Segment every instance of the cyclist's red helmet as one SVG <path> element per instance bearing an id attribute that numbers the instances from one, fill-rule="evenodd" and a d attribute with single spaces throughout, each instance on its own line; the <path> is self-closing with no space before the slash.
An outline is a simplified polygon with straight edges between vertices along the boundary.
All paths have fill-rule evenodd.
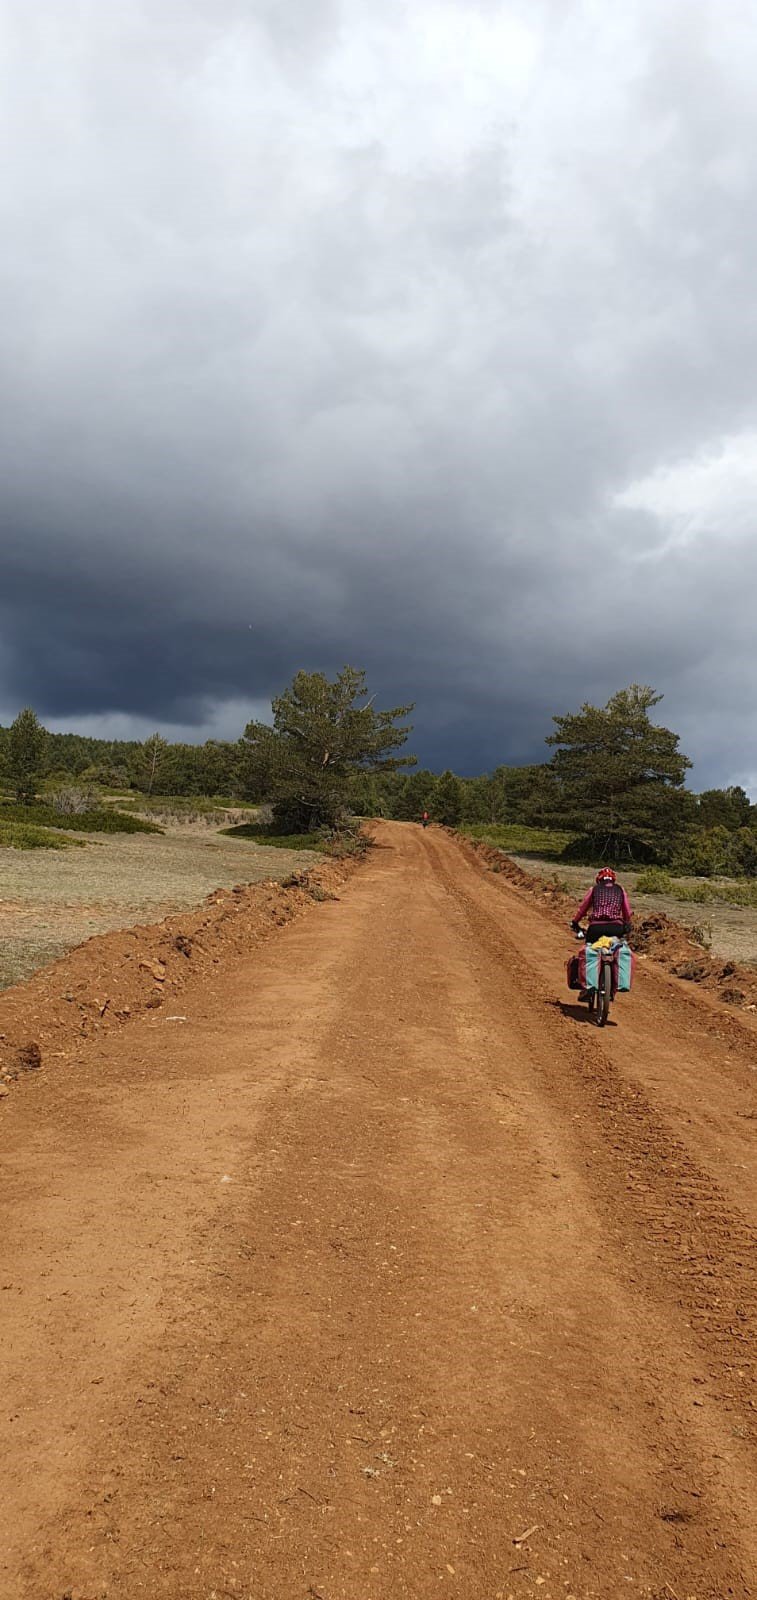
<path id="1" fill-rule="evenodd" d="M 609 867 L 603 867 L 598 872 L 596 876 L 596 882 L 599 883 L 603 881 L 616 882 L 616 875 L 614 870 Z"/>

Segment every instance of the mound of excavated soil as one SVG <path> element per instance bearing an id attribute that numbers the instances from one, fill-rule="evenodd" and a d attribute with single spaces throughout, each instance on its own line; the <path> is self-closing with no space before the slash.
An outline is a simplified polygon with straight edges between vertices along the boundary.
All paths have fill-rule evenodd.
<path id="1" fill-rule="evenodd" d="M 660 911 L 636 920 L 630 942 L 636 953 L 648 956 L 677 978 L 694 983 L 715 994 L 724 1004 L 753 1011 L 757 1009 L 757 970 L 740 964 L 716 958 L 693 939 L 690 930 Z M 485 861 L 492 872 L 503 875 L 512 885 L 553 911 L 561 919 L 575 910 L 575 897 L 566 894 L 559 884 L 527 872 L 503 852 L 484 842 L 467 840 L 463 846 L 465 852 Z"/>
<path id="2" fill-rule="evenodd" d="M 21 1073 L 45 1065 L 47 1048 L 54 1042 L 56 1058 L 65 1057 L 67 1049 L 96 1033 L 121 1028 L 135 1015 L 176 1002 L 189 979 L 210 970 L 271 936 L 277 929 L 302 913 L 315 900 L 331 899 L 356 863 L 348 861 L 328 863 L 311 870 L 295 873 L 282 883 L 272 881 L 215 890 L 199 908 L 180 912 L 159 923 L 93 937 L 33 977 L 0 995 L 0 1095 L 8 1094 L 7 1085 Z"/>

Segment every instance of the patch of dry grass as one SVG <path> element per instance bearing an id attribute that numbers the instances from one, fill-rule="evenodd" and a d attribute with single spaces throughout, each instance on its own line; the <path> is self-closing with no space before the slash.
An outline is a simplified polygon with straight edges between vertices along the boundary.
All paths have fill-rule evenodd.
<path id="1" fill-rule="evenodd" d="M 154 922 L 176 910 L 199 904 L 215 888 L 270 879 L 281 879 L 322 859 L 316 852 L 288 851 L 212 834 L 201 824 L 197 827 L 182 826 L 163 835 L 87 835 L 87 850 L 22 852 L 0 848 L 0 988 L 8 987 L 91 936 L 142 922 Z"/>

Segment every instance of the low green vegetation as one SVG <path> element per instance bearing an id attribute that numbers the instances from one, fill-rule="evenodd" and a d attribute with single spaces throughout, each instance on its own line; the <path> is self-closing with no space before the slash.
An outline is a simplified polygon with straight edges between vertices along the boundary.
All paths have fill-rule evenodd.
<path id="1" fill-rule="evenodd" d="M 34 824 L 41 828 L 51 828 L 68 832 L 106 833 L 110 834 L 129 833 L 159 833 L 163 831 L 155 824 L 104 806 L 76 813 L 61 812 L 51 804 L 37 801 L 27 804 L 0 798 L 0 823 Z"/>
<path id="2" fill-rule="evenodd" d="M 462 831 L 469 837 L 486 842 L 508 853 L 521 856 L 533 856 L 541 859 L 556 860 L 563 858 L 565 850 L 574 840 L 575 835 L 561 830 L 530 827 L 520 823 L 504 824 L 477 823 L 464 825 Z"/>
<path id="3" fill-rule="evenodd" d="M 698 904 L 719 903 L 745 908 L 757 908 L 757 881 L 724 881 L 702 880 L 695 882 L 681 881 L 664 872 L 656 873 L 648 872 L 640 875 L 635 886 L 637 893 L 669 896 L 677 902 Z"/>
<path id="4" fill-rule="evenodd" d="M 657 867 L 648 867 L 637 877 L 635 887 L 637 893 L 646 894 L 671 895 L 674 891 L 675 885 L 673 877 L 667 870 Z"/>
<path id="5" fill-rule="evenodd" d="M 746 908 L 757 907 L 757 883 L 753 881 L 725 883 L 719 882 L 680 886 L 684 892 L 681 897 L 698 903 L 719 902 Z"/>
<path id="6" fill-rule="evenodd" d="M 224 835 L 236 839 L 248 839 L 257 844 L 291 850 L 303 849 L 304 850 L 319 851 L 323 849 L 323 835 L 318 832 L 282 833 L 272 826 L 250 823 L 244 823 L 218 830 Z"/>
<path id="7" fill-rule="evenodd" d="M 0 819 L 0 848 L 11 848 L 21 850 L 46 849 L 60 850 L 75 846 L 84 847 L 84 841 L 73 839 L 34 824 L 26 822 L 7 822 Z"/>
<path id="8" fill-rule="evenodd" d="M 370 840 L 359 825 L 354 823 L 332 830 L 326 828 L 302 833 L 282 833 L 277 831 L 275 825 L 245 823 L 219 830 L 225 835 L 237 839 L 248 839 L 255 843 L 287 850 L 307 850 L 339 859 L 364 855 L 371 847 Z"/>

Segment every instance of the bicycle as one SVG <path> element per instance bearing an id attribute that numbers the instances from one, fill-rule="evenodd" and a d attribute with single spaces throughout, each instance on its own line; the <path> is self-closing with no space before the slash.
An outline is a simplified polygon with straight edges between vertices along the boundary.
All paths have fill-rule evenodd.
<path id="1" fill-rule="evenodd" d="M 594 1017 L 598 1027 L 605 1027 L 609 1016 L 610 1007 L 615 996 L 617 954 L 625 941 L 614 937 L 610 945 L 599 948 L 595 946 L 590 947 L 598 958 L 598 963 L 595 983 L 587 983 L 580 997 Z M 576 935 L 578 942 L 585 942 L 585 935 L 582 929 Z"/>

